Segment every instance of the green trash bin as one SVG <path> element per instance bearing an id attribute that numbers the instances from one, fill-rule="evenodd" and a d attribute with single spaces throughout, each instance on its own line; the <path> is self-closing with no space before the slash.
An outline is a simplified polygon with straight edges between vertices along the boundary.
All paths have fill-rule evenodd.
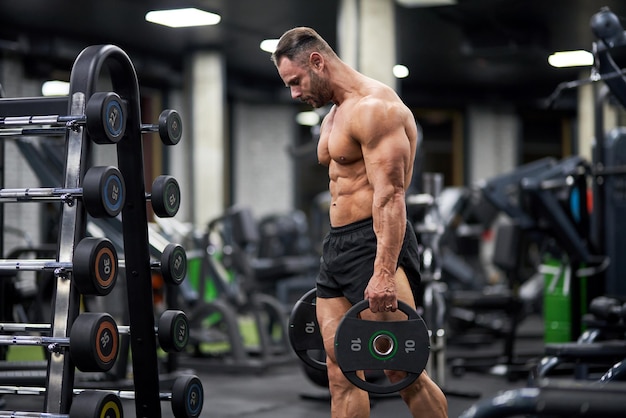
<path id="1" fill-rule="evenodd" d="M 546 258 L 541 268 L 544 278 L 544 302 L 543 306 L 544 328 L 544 343 L 553 343 L 568 342 L 572 340 L 571 333 L 571 298 L 570 294 L 571 278 L 571 270 L 569 265 L 565 264 L 560 260 L 552 258 Z"/>
<path id="2" fill-rule="evenodd" d="M 544 343 L 552 343 L 569 342 L 573 340 L 572 331 L 572 313 L 574 309 L 573 303 L 579 303 L 581 316 L 587 312 L 587 277 L 575 277 L 572 273 L 571 265 L 565 261 L 556 258 L 546 257 L 540 271 L 544 277 L 543 318 L 544 316 Z M 576 284 L 580 286 L 580 301 L 573 301 L 571 294 L 572 280 L 579 281 Z"/>

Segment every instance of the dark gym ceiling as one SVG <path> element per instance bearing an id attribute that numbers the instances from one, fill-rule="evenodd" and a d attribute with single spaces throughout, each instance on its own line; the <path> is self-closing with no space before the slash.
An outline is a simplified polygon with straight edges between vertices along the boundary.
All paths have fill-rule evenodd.
<path id="1" fill-rule="evenodd" d="M 198 49 L 222 50 L 226 57 L 229 96 L 249 100 L 267 101 L 289 99 L 267 55 L 258 48 L 263 38 L 275 38 L 287 29 L 301 25 L 314 27 L 334 46 L 336 46 L 338 0 L 26 0 L 0 1 L 0 50 L 25 56 L 28 70 L 33 77 L 47 77 L 67 73 L 80 50 L 90 44 L 111 43 L 122 47 L 135 63 L 141 84 L 151 86 L 182 85 L 185 54 Z M 459 105 L 482 101 L 535 103 L 549 95 L 559 82 L 572 80 L 582 76 L 581 69 L 554 69 L 547 64 L 547 55 L 556 50 L 591 49 L 593 38 L 589 25 L 590 17 L 604 6 L 608 6 L 620 17 L 626 17 L 626 0 L 458 0 L 456 5 L 410 9 L 396 4 L 398 52 L 398 62 L 410 68 L 410 76 L 400 82 L 399 88 L 407 103 L 423 106 Z M 144 15 L 149 9 L 193 6 L 222 14 L 222 23 L 213 27 L 173 29 L 144 22 Z"/>

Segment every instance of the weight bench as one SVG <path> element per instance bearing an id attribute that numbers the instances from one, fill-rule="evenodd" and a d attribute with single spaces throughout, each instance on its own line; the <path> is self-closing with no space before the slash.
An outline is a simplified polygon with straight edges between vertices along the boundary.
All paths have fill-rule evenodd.
<path id="1" fill-rule="evenodd" d="M 588 379 L 590 374 L 590 369 L 598 367 L 604 372 L 610 367 L 615 364 L 626 359 L 626 340 L 614 340 L 609 341 L 586 343 L 570 342 L 572 343 L 548 344 L 545 347 L 545 355 L 537 365 L 531 369 L 529 380 L 531 384 L 535 381 L 548 377 L 550 373 L 555 371 L 559 366 L 566 365 L 573 365 L 574 379 L 581 380 Z"/>
<path id="2" fill-rule="evenodd" d="M 590 379 L 590 373 L 597 370 L 607 376 L 606 379 L 615 379 L 614 375 L 608 376 L 608 370 L 626 358 L 626 341 L 624 337 L 626 330 L 624 320 L 626 313 L 624 298 L 600 296 L 591 300 L 588 313 L 584 315 L 582 321 L 587 329 L 580 335 L 576 341 L 561 343 L 551 343 L 545 345 L 544 355 L 540 362 L 532 368 L 529 382 L 531 383 L 562 371 L 563 366 L 571 366 L 567 371 L 573 374 L 574 379 L 581 380 Z"/>
<path id="3" fill-rule="evenodd" d="M 505 391 L 477 403 L 462 413 L 459 418 L 491 418 L 520 416 L 528 414 L 539 417 L 565 417 L 569 418 L 582 417 L 601 417 L 605 418 L 624 417 L 625 412 L 624 397 L 626 393 L 626 382 L 613 382 L 605 384 L 599 384 L 591 382 L 569 381 L 547 381 L 542 381 L 538 388 L 524 388 Z"/>

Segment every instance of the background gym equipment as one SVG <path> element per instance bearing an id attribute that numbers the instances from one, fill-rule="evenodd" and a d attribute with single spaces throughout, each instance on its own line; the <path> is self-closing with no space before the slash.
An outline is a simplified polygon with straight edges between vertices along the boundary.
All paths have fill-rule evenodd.
<path id="1" fill-rule="evenodd" d="M 416 295 L 416 300 L 422 316 L 429 330 L 431 345 L 426 371 L 448 397 L 455 396 L 479 398 L 481 393 L 474 391 L 461 391 L 453 389 L 447 384 L 447 344 L 449 330 L 448 315 L 448 297 L 450 291 L 463 285 L 475 289 L 481 281 L 479 277 L 472 276 L 465 280 L 468 275 L 464 270 L 459 273 L 459 266 L 465 266 L 469 272 L 477 272 L 471 266 L 477 264 L 464 261 L 476 257 L 468 250 L 464 260 L 460 251 L 454 252 L 463 246 L 454 244 L 458 241 L 455 229 L 463 229 L 465 222 L 459 223 L 459 219 L 465 219 L 462 213 L 465 209 L 465 203 L 469 197 L 468 191 L 458 188 L 443 189 L 443 174 L 428 172 L 421 175 L 421 194 L 410 193 L 406 197 L 407 215 L 417 235 L 420 253 L 421 295 Z"/>
<path id="2" fill-rule="evenodd" d="M 155 266 L 150 260 L 153 246 L 149 244 L 146 199 L 151 199 L 152 205 L 163 210 L 157 216 L 174 216 L 180 204 L 180 191 L 174 178 L 164 177 L 158 180 L 154 197 L 145 192 L 141 133 L 161 130 L 161 140 L 171 146 L 179 142 L 182 131 L 181 119 L 175 111 L 163 113 L 158 125 L 142 125 L 140 121 L 139 88 L 132 63 L 124 51 L 112 45 L 97 45 L 83 49 L 74 63 L 70 76 L 70 94 L 64 98 L 33 98 L 0 100 L 0 114 L 3 118 L 6 137 L 38 134 L 42 136 L 64 135 L 65 158 L 56 160 L 56 149 L 44 158 L 45 163 L 32 169 L 48 181 L 60 177 L 62 187 L 45 190 L 29 189 L 44 195 L 43 200 L 66 198 L 59 210 L 57 257 L 51 266 L 28 260 L 32 268 L 53 268 L 56 272 L 48 336 L 16 336 L 7 338 L 50 345 L 55 361 L 49 361 L 45 373 L 44 414 L 69 415 L 74 393 L 75 369 L 71 356 L 84 363 L 84 356 L 74 354 L 76 344 L 81 346 L 79 338 L 69 332 L 73 325 L 80 325 L 81 293 L 72 278 L 79 263 L 91 263 L 85 270 L 98 281 L 104 274 L 119 270 L 116 251 L 123 251 L 126 290 L 129 339 L 131 348 L 133 389 L 137 416 L 161 417 L 161 401 L 159 369 L 151 277 Z M 171 314 L 159 324 L 164 340 L 159 344 L 175 352 L 182 351 L 187 340 L 188 322 L 180 312 Z M 188 376 L 183 390 L 177 390 L 176 417 L 199 416 L 202 408 L 202 386 L 199 380 Z M 172 285 L 180 284 L 185 273 L 184 248 L 162 245 L 159 255 L 166 251 L 158 263 Z M 91 141 L 116 146 L 118 167 L 95 168 L 89 171 Z M 109 230 L 116 236 L 114 244 L 102 247 L 101 236 L 93 240 L 91 249 L 80 252 L 80 261 L 75 259 L 76 251 L 87 234 L 88 215 L 101 220 L 103 228 L 90 228 L 98 234 Z M 104 71 L 113 90 L 109 92 L 96 91 Z M 30 197 L 28 190 L 18 196 L 18 201 Z M 48 116 L 62 114 L 62 107 L 66 107 L 68 116 Z M 121 416 L 121 411 L 115 410 L 112 416 Z M 20 268 L 15 263 L 9 270 Z M 32 112 L 31 118 L 21 116 Z M 122 357 L 126 357 L 126 351 L 121 350 Z M 85 305 L 90 303 L 86 296 Z"/>
<path id="3" fill-rule="evenodd" d="M 233 243 L 232 233 L 247 234 L 244 217 L 239 217 L 236 210 L 232 209 L 209 223 L 207 230 L 196 234 L 190 239 L 188 263 L 189 280 L 184 282 L 179 289 L 177 304 L 184 306 L 190 322 L 190 347 L 195 355 L 211 365 L 209 369 L 215 371 L 258 372 L 266 370 L 270 366 L 292 361 L 293 357 L 286 341 L 286 308 L 272 295 L 257 291 L 254 285 L 254 277 L 246 276 L 233 267 L 235 262 L 232 257 L 245 257 L 245 253 L 239 253 L 240 249 Z M 159 218 L 156 222 L 166 234 L 176 234 L 175 230 L 185 230 L 175 220 Z"/>
<path id="4" fill-rule="evenodd" d="M 595 90 L 595 127 L 596 142 L 593 149 L 593 160 L 590 164 L 577 157 L 567 158 L 520 181 L 520 208 L 543 232 L 547 232 L 554 240 L 546 252 L 544 301 L 546 336 L 544 355 L 530 371 L 529 387 L 498 394 L 475 405 L 464 413 L 462 417 L 500 417 L 524 415 L 557 417 L 586 416 L 624 416 L 624 407 L 618 401 L 626 392 L 623 380 L 626 376 L 623 366 L 626 355 L 623 316 L 625 289 L 623 277 L 623 230 L 624 174 L 623 127 L 606 133 L 604 129 L 604 106 L 611 97 L 626 108 L 626 77 L 614 58 L 620 57 L 620 48 L 626 45 L 626 34 L 618 17 L 605 7 L 591 18 L 591 29 L 598 39 L 592 46 L 595 58 L 590 81 L 604 81 L 607 88 Z"/>

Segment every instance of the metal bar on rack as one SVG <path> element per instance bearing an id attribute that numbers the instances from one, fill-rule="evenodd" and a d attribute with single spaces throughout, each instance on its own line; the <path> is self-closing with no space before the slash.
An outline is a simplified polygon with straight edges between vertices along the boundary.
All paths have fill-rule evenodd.
<path id="1" fill-rule="evenodd" d="M 86 116 L 84 115 L 68 115 L 64 116 L 60 115 L 40 115 L 18 116 L 10 116 L 0 117 L 0 128 L 22 126 L 36 125 L 59 126 L 64 126 L 68 127 L 72 126 L 83 125 L 86 123 Z"/>
<path id="2" fill-rule="evenodd" d="M 0 130 L 0 137 L 5 137 L 30 136 L 61 136 L 66 135 L 67 129 L 63 128 L 48 128 L 41 127 L 37 128 L 16 128 L 4 129 Z"/>
<path id="3" fill-rule="evenodd" d="M 72 199 L 75 197 L 82 197 L 83 193 L 83 188 L 4 188 L 0 190 L 0 200 L 24 201 L 47 200 L 59 200 Z"/>
<path id="4" fill-rule="evenodd" d="M 73 262 L 60 262 L 54 259 L 27 259 L 21 260 L 17 259 L 13 260 L 5 259 L 0 259 L 0 270 L 11 270 L 34 271 L 47 271 L 61 269 L 68 271 L 73 270 Z"/>
<path id="5" fill-rule="evenodd" d="M 62 413 L 67 413 L 72 402 L 74 377 L 75 371 L 70 356 L 55 353 L 51 355 L 48 365 L 46 384 L 47 389 L 44 402 L 45 412 Z M 53 307 L 52 330 L 52 336 L 60 338 L 67 337 L 73 321 L 77 316 L 79 311 L 80 295 L 71 284 L 72 273 L 65 275 L 59 275 L 56 279 L 56 288 Z M 72 263 L 73 259 L 74 246 L 85 234 L 86 218 L 81 202 L 77 201 L 75 205 L 63 205 L 62 210 L 59 229 L 58 262 Z M 63 188 L 78 188 L 87 161 L 89 146 L 83 127 L 79 126 L 75 129 L 67 131 L 64 181 Z M 71 96 L 69 107 L 69 114 L 85 114 L 86 99 L 84 92 L 74 92 Z"/>

